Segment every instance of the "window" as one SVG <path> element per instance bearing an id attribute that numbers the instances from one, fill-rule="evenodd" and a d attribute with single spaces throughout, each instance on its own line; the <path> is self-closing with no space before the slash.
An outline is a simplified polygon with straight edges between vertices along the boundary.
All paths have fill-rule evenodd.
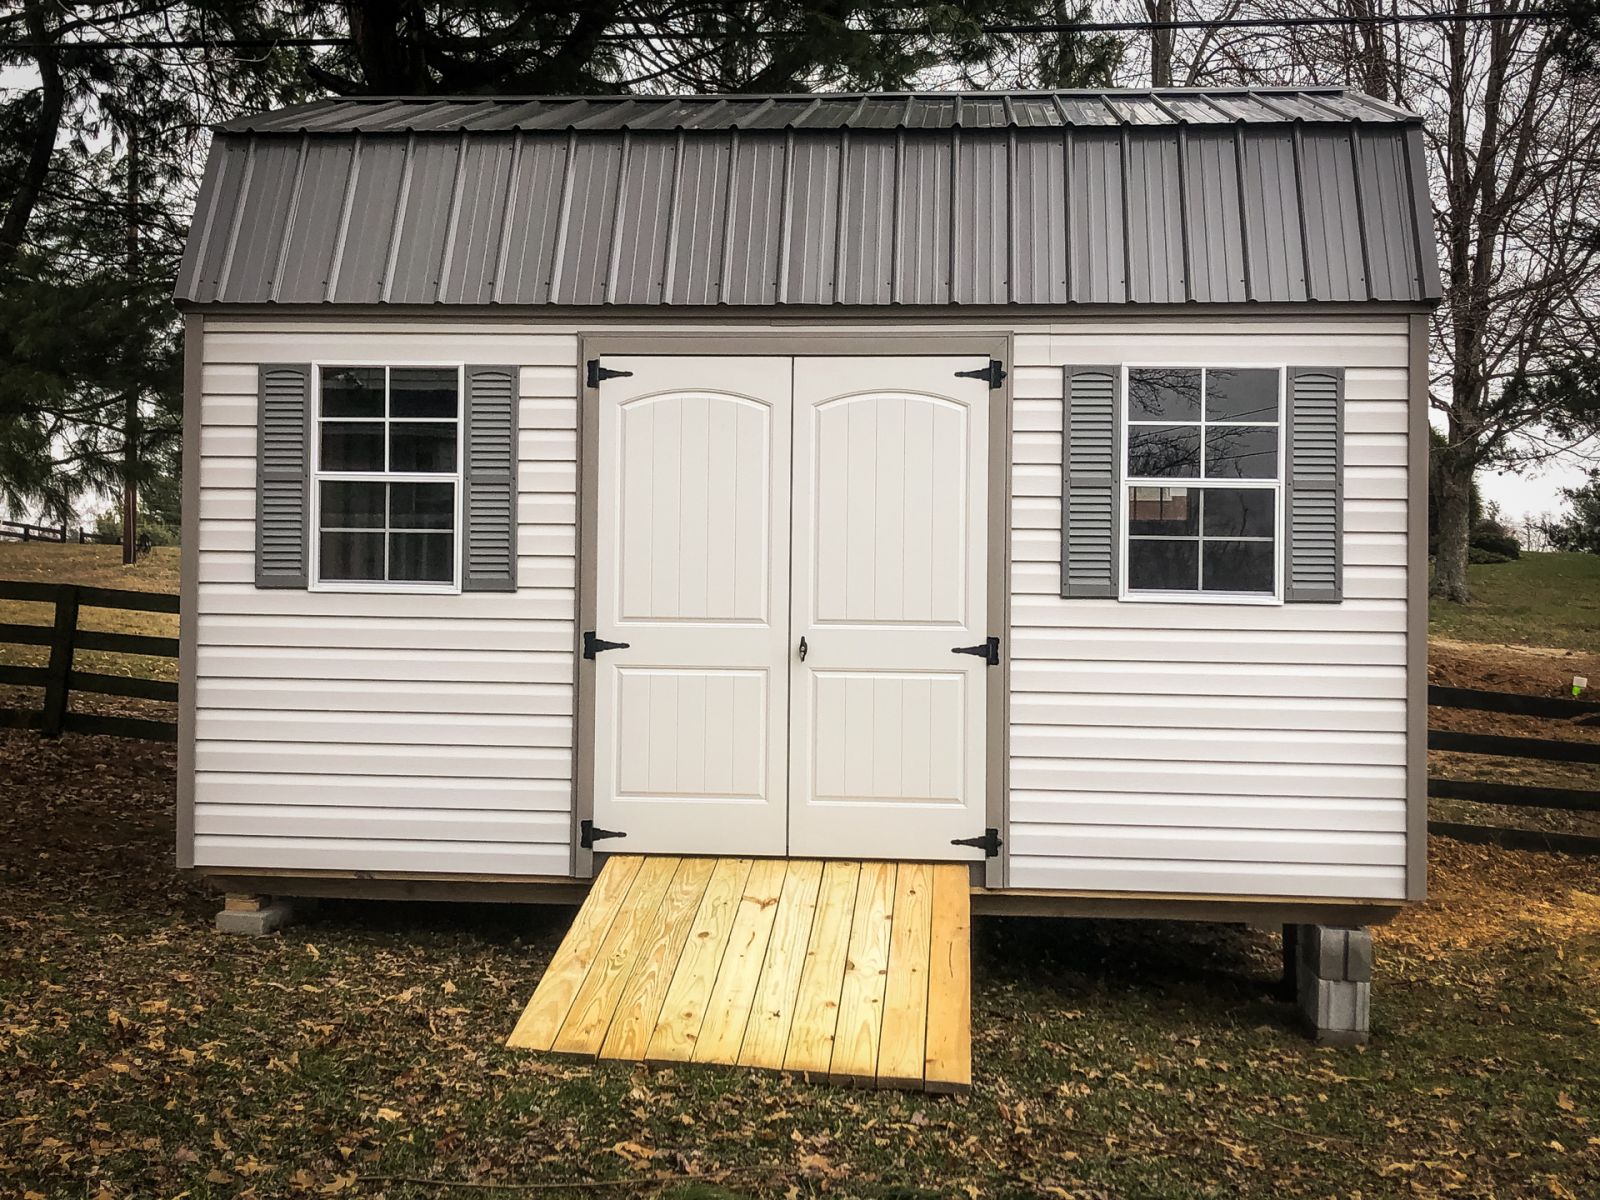
<path id="1" fill-rule="evenodd" d="M 452 587 L 457 583 L 462 385 L 460 367 L 324 366 L 318 372 L 316 439 L 317 582 L 338 585 L 389 584 L 407 587 Z"/>
<path id="2" fill-rule="evenodd" d="M 1200 595 L 1269 598 L 1277 596 L 1281 461 L 1282 372 L 1277 369 L 1143 368 L 1128 369 L 1124 466 L 1126 591 L 1131 594 Z"/>

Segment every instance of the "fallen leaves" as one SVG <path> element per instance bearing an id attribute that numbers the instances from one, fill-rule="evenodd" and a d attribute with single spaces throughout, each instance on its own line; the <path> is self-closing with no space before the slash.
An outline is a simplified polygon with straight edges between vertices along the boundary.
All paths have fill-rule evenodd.
<path id="1" fill-rule="evenodd" d="M 1158 1177 L 1172 1194 L 1265 1197 L 1416 1194 L 1542 1195 L 1558 1200 L 1600 1195 L 1600 1139 L 1593 1138 L 1596 993 L 1581 981 L 1595 946 L 1583 940 L 1598 889 L 1592 872 L 1536 855 L 1441 856 L 1436 927 L 1465 929 L 1469 946 L 1421 945 L 1405 922 L 1381 949 L 1374 1003 L 1384 1027 L 1368 1056 L 1313 1049 L 1263 991 L 1275 968 L 1275 941 L 1239 930 L 1090 923 L 979 922 L 976 979 L 977 1088 L 963 1101 L 834 1088 L 729 1068 L 629 1069 L 505 1052 L 499 1043 L 564 929 L 563 914 L 331 904 L 295 937 L 233 941 L 207 932 L 216 901 L 171 868 L 171 761 L 132 746 L 129 773 L 86 784 L 83 753 L 124 753 L 91 740 L 48 744 L 0 736 L 0 789 L 26 779 L 24 803 L 0 814 L 0 1194 L 226 1195 L 237 1200 L 439 1193 L 440 1184 L 574 1185 L 644 1196 L 701 1180 L 762 1200 L 787 1194 L 1102 1197 L 1135 1193 Z M 1576 914 L 1564 965 L 1546 957 L 1552 925 L 1504 918 L 1535 903 Z M 52 858 L 17 864 L 20 836 L 45 839 Z"/>

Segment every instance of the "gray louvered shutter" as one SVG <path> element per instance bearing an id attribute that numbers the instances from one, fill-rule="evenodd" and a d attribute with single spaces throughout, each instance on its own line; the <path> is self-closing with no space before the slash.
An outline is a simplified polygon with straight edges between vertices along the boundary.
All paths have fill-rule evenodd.
<path id="1" fill-rule="evenodd" d="M 311 370 L 310 364 L 264 364 L 258 368 L 256 550 L 255 583 L 260 588 L 306 588 L 308 581 L 308 543 L 310 448 L 310 392 Z"/>
<path id="2" fill-rule="evenodd" d="M 516 587 L 517 448 L 518 369 L 513 366 L 470 366 L 466 368 L 467 404 L 464 557 L 461 583 L 464 591 L 514 591 Z"/>
<path id="3" fill-rule="evenodd" d="M 1115 597 L 1118 593 L 1118 559 L 1116 537 L 1118 474 L 1117 451 L 1121 396 L 1121 369 L 1115 366 L 1066 367 L 1065 382 L 1062 511 L 1061 596 L 1070 598 Z"/>
<path id="4" fill-rule="evenodd" d="M 1288 400 L 1288 469 L 1286 505 L 1285 599 L 1290 602 L 1335 602 L 1342 599 L 1342 464 L 1344 373 L 1341 368 L 1293 368 L 1289 373 Z"/>

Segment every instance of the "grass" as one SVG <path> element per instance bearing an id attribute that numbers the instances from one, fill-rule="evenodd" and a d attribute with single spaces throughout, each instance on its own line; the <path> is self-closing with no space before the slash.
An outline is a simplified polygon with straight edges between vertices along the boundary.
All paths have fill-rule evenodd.
<path id="1" fill-rule="evenodd" d="M 171 867 L 173 754 L 166 746 L 0 733 L 0 909 L 0 1195 L 23 1197 L 467 1197 L 520 1194 L 508 1184 L 565 1185 L 555 1194 L 690 1197 L 1002 1197 L 1593 1196 L 1600 1193 L 1600 894 L 1593 862 L 1434 843 L 1434 899 L 1379 931 L 1372 1046 L 1363 1051 L 1316 1048 L 1292 1029 L 1290 1007 L 1275 998 L 1276 938 L 1240 928 L 1175 924 L 981 919 L 975 923 L 975 1090 L 963 1099 L 855 1091 L 739 1069 L 604 1066 L 508 1051 L 501 1046 L 568 921 L 566 910 L 326 902 L 305 924 L 266 940 L 228 938 L 209 927 L 217 901 Z"/>
<path id="2" fill-rule="evenodd" d="M 1462 641 L 1541 646 L 1600 654 L 1600 555 L 1529 552 L 1508 563 L 1469 566 L 1469 584 L 1474 600 L 1465 606 L 1434 600 L 1430 607 L 1430 633 Z"/>

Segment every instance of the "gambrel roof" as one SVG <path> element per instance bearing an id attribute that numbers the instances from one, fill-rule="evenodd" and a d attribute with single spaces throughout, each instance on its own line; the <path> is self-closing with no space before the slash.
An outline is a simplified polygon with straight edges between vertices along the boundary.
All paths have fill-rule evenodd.
<path id="1" fill-rule="evenodd" d="M 1026 305 L 1347 301 L 1435 302 L 1440 291 L 1419 118 L 1386 103 L 1341 89 L 769 96 L 329 100 L 228 122 L 217 129 L 176 291 L 185 303 L 613 306 Z"/>

